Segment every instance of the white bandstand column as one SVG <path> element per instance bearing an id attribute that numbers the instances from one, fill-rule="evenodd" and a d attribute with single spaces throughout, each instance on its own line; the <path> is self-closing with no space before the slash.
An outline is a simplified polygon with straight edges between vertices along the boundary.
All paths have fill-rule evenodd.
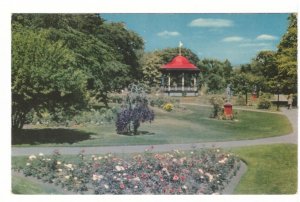
<path id="1" fill-rule="evenodd" d="M 170 84 L 171 82 L 170 77 L 170 73 L 168 76 L 168 91 L 170 91 Z"/>
<path id="2" fill-rule="evenodd" d="M 196 85 L 196 77 L 194 77 L 194 90 L 195 92 L 197 88 Z"/>
<path id="3" fill-rule="evenodd" d="M 184 91 L 184 72 L 182 75 L 182 91 Z"/>

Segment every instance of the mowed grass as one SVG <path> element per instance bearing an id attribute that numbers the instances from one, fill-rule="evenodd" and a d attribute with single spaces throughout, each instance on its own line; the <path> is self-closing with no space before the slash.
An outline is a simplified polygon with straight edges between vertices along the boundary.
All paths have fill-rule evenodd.
<path id="1" fill-rule="evenodd" d="M 232 149 L 232 152 L 239 155 L 241 159 L 245 161 L 248 166 L 248 169 L 246 173 L 242 178 L 235 190 L 234 194 L 295 194 L 297 191 L 297 145 L 291 144 L 275 144 L 277 145 L 255 146 Z"/>
<path id="2" fill-rule="evenodd" d="M 15 194 L 26 194 L 30 195 L 37 194 L 63 194 L 65 193 L 61 192 L 59 187 L 50 186 L 39 181 L 35 180 L 30 180 L 29 178 L 22 176 L 20 176 L 12 175 L 12 193 Z"/>
<path id="3" fill-rule="evenodd" d="M 237 120 L 233 121 L 229 120 L 218 120 L 209 118 L 212 109 L 208 107 L 190 106 L 186 106 L 186 110 L 182 109 L 170 112 L 167 112 L 161 109 L 155 109 L 155 120 L 151 123 L 143 123 L 139 129 L 139 135 L 133 136 L 120 135 L 116 133 L 114 124 L 95 126 L 80 126 L 75 128 L 63 129 L 28 129 L 24 130 L 24 135 L 18 135 L 18 140 L 13 142 L 13 146 L 92 146 L 132 145 L 176 144 L 177 143 L 190 143 L 214 141 L 220 141 L 241 140 L 263 138 L 284 135 L 292 132 L 292 127 L 287 118 L 283 115 L 272 113 L 245 111 L 238 111 Z"/>

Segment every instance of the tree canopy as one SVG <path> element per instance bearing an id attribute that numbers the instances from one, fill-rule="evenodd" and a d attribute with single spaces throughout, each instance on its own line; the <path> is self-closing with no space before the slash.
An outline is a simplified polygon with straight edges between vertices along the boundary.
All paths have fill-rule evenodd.
<path id="1" fill-rule="evenodd" d="M 59 103 L 52 92 L 54 88 L 60 96 L 60 101 L 66 105 L 73 105 L 76 103 L 82 105 L 87 97 L 93 97 L 107 105 L 109 92 L 119 91 L 133 81 L 141 77 L 142 73 L 140 66 L 140 55 L 143 51 L 144 45 L 143 39 L 134 32 L 129 30 L 121 23 L 109 23 L 104 20 L 97 14 L 14 14 L 12 17 L 12 31 L 13 35 L 12 44 L 13 53 L 12 57 L 13 63 L 12 79 L 13 109 L 24 108 L 23 117 L 32 109 L 42 108 L 49 109 L 51 103 Z M 33 94 L 39 94 L 38 99 L 45 100 L 46 104 L 42 105 L 33 98 L 27 99 Z M 74 99 L 71 95 L 77 96 L 81 99 Z M 61 99 L 68 96 L 69 100 Z M 20 128 L 23 124 L 17 124 Z"/>

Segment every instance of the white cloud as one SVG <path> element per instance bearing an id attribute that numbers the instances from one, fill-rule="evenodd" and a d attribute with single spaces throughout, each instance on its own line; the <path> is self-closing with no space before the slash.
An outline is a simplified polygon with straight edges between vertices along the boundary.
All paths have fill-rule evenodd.
<path id="1" fill-rule="evenodd" d="M 276 36 L 265 34 L 264 34 L 257 36 L 256 39 L 259 40 L 275 40 L 278 38 Z"/>
<path id="2" fill-rule="evenodd" d="M 169 31 L 165 30 L 165 31 L 157 33 L 158 36 L 163 37 L 175 37 L 180 35 L 180 33 L 176 31 Z"/>
<path id="3" fill-rule="evenodd" d="M 271 46 L 271 44 L 265 43 L 245 43 L 243 44 L 238 45 L 241 47 L 262 47 Z"/>
<path id="4" fill-rule="evenodd" d="M 217 28 L 224 27 L 229 27 L 233 26 L 233 21 L 224 19 L 220 19 L 206 18 L 199 18 L 194 20 L 189 23 L 189 26 L 196 27 L 213 27 Z"/>
<path id="5" fill-rule="evenodd" d="M 243 37 L 235 36 L 229 36 L 231 37 L 226 37 L 221 40 L 224 42 L 239 42 L 244 40 L 244 38 Z"/>

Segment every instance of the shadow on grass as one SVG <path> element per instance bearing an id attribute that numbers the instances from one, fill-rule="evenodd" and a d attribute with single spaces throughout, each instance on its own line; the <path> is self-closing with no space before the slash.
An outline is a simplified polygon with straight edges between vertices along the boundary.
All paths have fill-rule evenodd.
<path id="1" fill-rule="evenodd" d="M 12 134 L 12 145 L 26 144 L 35 145 L 40 144 L 55 143 L 60 144 L 64 143 L 68 143 L 70 144 L 90 139 L 92 134 L 93 133 L 89 133 L 72 129 L 68 129 L 56 128 L 55 129 L 49 128 L 45 128 L 43 129 L 25 129 L 14 131 L 13 129 Z"/>
<path id="2" fill-rule="evenodd" d="M 155 133 L 153 133 L 146 131 L 137 131 L 137 133 L 128 132 L 120 133 L 119 134 L 119 135 L 132 136 L 147 135 L 155 135 Z"/>

